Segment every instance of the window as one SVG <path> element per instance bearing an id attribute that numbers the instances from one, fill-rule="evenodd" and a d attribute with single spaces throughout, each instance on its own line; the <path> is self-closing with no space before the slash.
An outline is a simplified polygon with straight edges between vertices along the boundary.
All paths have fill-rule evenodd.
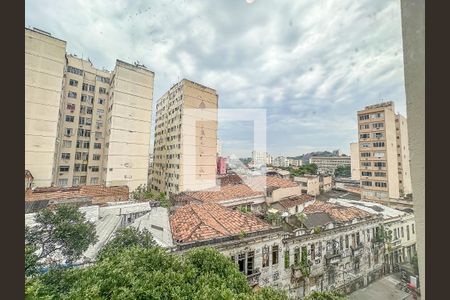
<path id="1" fill-rule="evenodd" d="M 375 187 L 387 187 L 387 183 L 385 182 L 375 182 Z"/>
<path id="2" fill-rule="evenodd" d="M 404 229 L 405 228 L 401 227 L 401 236 L 403 239 L 404 235 Z"/>
<path id="3" fill-rule="evenodd" d="M 104 104 L 105 102 L 105 100 L 101 98 L 98 99 L 98 104 Z"/>
<path id="4" fill-rule="evenodd" d="M 412 234 L 415 234 L 415 225 L 414 224 L 410 225 L 412 226 Z"/>
<path id="5" fill-rule="evenodd" d="M 384 137 L 384 134 L 380 132 L 376 132 L 378 133 L 372 133 L 372 137 L 375 138 L 380 138 Z"/>
<path id="6" fill-rule="evenodd" d="M 294 250 L 294 265 L 298 266 L 300 263 L 300 248 L 296 247 Z"/>
<path id="7" fill-rule="evenodd" d="M 249 275 L 253 274 L 254 270 L 254 251 L 251 251 L 247 253 L 247 275 Z"/>
<path id="8" fill-rule="evenodd" d="M 92 119 L 87 117 L 86 118 L 86 125 L 91 125 L 92 123 Z"/>
<path id="9" fill-rule="evenodd" d="M 361 157 L 370 157 L 371 155 L 371 153 L 369 152 L 361 152 Z"/>
<path id="10" fill-rule="evenodd" d="M 359 120 L 368 120 L 369 119 L 369 115 L 367 114 L 363 115 L 361 115 L 359 116 Z"/>
<path id="11" fill-rule="evenodd" d="M 407 240 L 410 240 L 410 236 L 409 225 L 406 226 Z"/>
<path id="12" fill-rule="evenodd" d="M 65 128 L 64 131 L 64 135 L 67 136 L 72 136 L 73 134 L 73 128 Z"/>
<path id="13" fill-rule="evenodd" d="M 360 139 L 365 139 L 370 138 L 370 134 L 368 133 L 363 133 L 365 134 L 360 134 Z"/>
<path id="14" fill-rule="evenodd" d="M 340 250 L 343 250 L 344 248 L 344 241 L 343 236 L 340 236 L 339 241 Z"/>
<path id="15" fill-rule="evenodd" d="M 370 129 L 369 124 L 362 124 L 364 125 L 360 125 L 360 129 L 369 129 L 369 127 Z"/>
<path id="16" fill-rule="evenodd" d="M 75 172 L 86 172 L 87 170 L 87 164 L 75 164 Z M 81 182 L 81 179 L 80 180 Z"/>
<path id="17" fill-rule="evenodd" d="M 73 178 L 72 185 L 75 186 L 79 185 L 80 183 L 80 177 L 78 176 L 74 176 Z"/>
<path id="18" fill-rule="evenodd" d="M 371 125 L 373 126 L 371 127 L 375 129 L 384 128 L 384 123 L 374 123 Z"/>
<path id="19" fill-rule="evenodd" d="M 87 95 L 83 94 L 81 96 L 81 102 L 86 102 L 87 100 Z"/>
<path id="20" fill-rule="evenodd" d="M 82 88 L 83 91 L 87 91 L 88 90 L 88 86 L 89 86 L 87 83 L 83 83 Z"/>
<path id="21" fill-rule="evenodd" d="M 59 169 L 60 172 L 68 172 L 70 168 L 69 166 L 60 166 Z"/>
<path id="22" fill-rule="evenodd" d="M 68 93 L 68 97 L 71 98 L 76 98 L 77 97 L 77 93 L 75 92 L 69 91 Z"/>
<path id="23" fill-rule="evenodd" d="M 81 113 L 85 114 L 86 112 L 86 108 L 88 107 L 81 105 L 80 108 L 80 113 Z"/>
<path id="24" fill-rule="evenodd" d="M 372 145 L 369 143 L 361 143 L 361 147 L 364 148 L 368 148 Z"/>
<path id="25" fill-rule="evenodd" d="M 84 125 L 85 123 L 85 117 L 79 117 L 79 125 Z"/>
<path id="26" fill-rule="evenodd" d="M 101 143 L 94 143 L 94 149 L 101 149 Z"/>
<path id="27" fill-rule="evenodd" d="M 362 176 L 372 176 L 372 172 L 363 172 L 365 171 L 361 172 Z"/>
<path id="28" fill-rule="evenodd" d="M 99 93 L 102 94 L 106 94 L 106 88 L 104 88 L 100 87 L 99 89 Z"/>
<path id="29" fill-rule="evenodd" d="M 87 141 L 84 141 L 83 144 L 83 148 L 88 149 L 90 145 L 91 144 Z"/>
<path id="30" fill-rule="evenodd" d="M 92 166 L 91 169 L 92 172 L 99 172 L 99 167 L 97 166 Z"/>
<path id="31" fill-rule="evenodd" d="M 63 142 L 63 147 L 66 148 L 71 148 L 72 142 L 73 141 L 65 140 Z"/>
<path id="32" fill-rule="evenodd" d="M 67 186 L 68 182 L 68 179 L 59 179 L 58 182 L 58 186 L 62 186 L 63 187 Z"/>
<path id="33" fill-rule="evenodd" d="M 311 260 L 315 260 L 315 244 L 311 244 L 310 251 L 311 249 Z"/>
<path id="34" fill-rule="evenodd" d="M 87 107 L 86 110 L 87 115 L 88 114 L 92 114 L 93 109 L 91 108 L 93 107 Z"/>
<path id="35" fill-rule="evenodd" d="M 364 186 L 372 186 L 372 182 L 368 181 L 361 181 L 361 184 Z"/>
<path id="36" fill-rule="evenodd" d="M 92 131 L 85 129 L 78 129 L 78 136 L 89 137 L 90 137 L 90 132 Z"/>
<path id="37" fill-rule="evenodd" d="M 69 81 L 69 85 L 77 87 L 76 86 L 78 85 L 78 81 L 73 79 L 70 79 Z"/>
<path id="38" fill-rule="evenodd" d="M 345 248 L 348 249 L 349 247 L 349 235 L 345 235 Z"/>
<path id="39" fill-rule="evenodd" d="M 386 177 L 386 173 L 384 172 L 374 172 L 374 176 L 377 177 Z"/>
<path id="40" fill-rule="evenodd" d="M 385 153 L 383 152 L 374 152 L 374 157 L 379 158 L 386 156 L 385 155 Z"/>
<path id="41" fill-rule="evenodd" d="M 74 116 L 66 115 L 65 120 L 67 122 L 74 122 Z"/>
<path id="42" fill-rule="evenodd" d="M 97 109 L 97 115 L 103 115 L 104 114 L 104 110 L 102 109 Z"/>
<path id="43" fill-rule="evenodd" d="M 97 129 L 101 129 L 103 125 L 103 123 L 101 122 L 96 122 L 96 127 Z"/>
<path id="44" fill-rule="evenodd" d="M 383 142 L 375 142 L 374 144 L 373 142 L 373 147 L 384 147 L 385 145 L 385 143 Z"/>
<path id="45" fill-rule="evenodd" d="M 68 72 L 78 75 L 83 75 L 83 71 L 77 68 L 70 66 L 68 66 L 67 69 Z"/>
<path id="46" fill-rule="evenodd" d="M 61 158 L 66 160 L 70 159 L 70 153 L 62 153 L 61 156 Z"/>
<path id="47" fill-rule="evenodd" d="M 362 166 L 365 167 L 370 167 L 371 166 L 371 162 L 362 162 Z"/>
<path id="48" fill-rule="evenodd" d="M 269 248 L 268 246 L 264 246 L 262 250 L 262 267 L 266 267 L 269 266 Z"/>
<path id="49" fill-rule="evenodd" d="M 278 249 L 279 249 L 278 245 L 274 245 L 273 247 L 272 245 L 272 264 L 275 265 L 273 264 L 278 264 L 278 257 L 279 259 L 278 254 L 279 256 Z"/>
<path id="50" fill-rule="evenodd" d="M 372 118 L 380 118 L 384 117 L 384 113 L 380 112 L 381 113 L 374 113 L 369 116 Z"/>
<path id="51" fill-rule="evenodd" d="M 99 81 L 106 83 L 110 83 L 110 79 L 108 78 L 107 78 L 100 76 L 96 76 L 96 80 Z"/>
<path id="52" fill-rule="evenodd" d="M 95 86 L 93 85 L 89 85 L 89 90 L 90 92 L 94 92 L 95 90 Z"/>
<path id="53" fill-rule="evenodd" d="M 386 163 L 384 162 L 374 162 L 374 166 L 377 167 L 386 167 Z"/>
<path id="54" fill-rule="evenodd" d="M 84 176 L 80 176 L 80 184 L 86 184 L 86 178 L 88 177 Z"/>
<path id="55" fill-rule="evenodd" d="M 101 155 L 99 154 L 93 154 L 93 160 L 100 160 L 101 159 Z"/>
<path id="56" fill-rule="evenodd" d="M 289 249 L 287 249 L 286 251 L 285 249 L 284 256 L 284 265 L 285 269 L 288 269 L 290 266 L 290 258 Z"/>

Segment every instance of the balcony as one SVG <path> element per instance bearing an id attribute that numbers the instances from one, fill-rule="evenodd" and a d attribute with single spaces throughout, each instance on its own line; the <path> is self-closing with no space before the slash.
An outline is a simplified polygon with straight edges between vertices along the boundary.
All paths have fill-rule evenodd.
<path id="1" fill-rule="evenodd" d="M 259 280 L 261 273 L 259 269 L 256 269 L 252 274 L 248 275 L 247 274 L 247 279 L 248 283 L 251 287 L 255 286 L 259 284 Z"/>
<path id="2" fill-rule="evenodd" d="M 326 265 L 330 265 L 338 263 L 341 259 L 342 255 L 342 252 L 338 250 L 336 251 L 325 254 L 324 258 L 326 259 Z"/>
<path id="3" fill-rule="evenodd" d="M 362 255 L 363 249 L 363 244 L 361 243 L 355 246 L 351 246 L 352 254 L 353 257 L 357 257 Z"/>

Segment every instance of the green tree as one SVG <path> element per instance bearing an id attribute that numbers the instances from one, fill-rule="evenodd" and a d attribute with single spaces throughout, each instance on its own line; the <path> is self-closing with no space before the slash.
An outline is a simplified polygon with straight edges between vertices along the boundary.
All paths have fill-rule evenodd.
<path id="1" fill-rule="evenodd" d="M 138 201 L 147 201 L 155 198 L 155 194 L 146 186 L 147 185 L 141 184 L 130 194 L 131 199 Z"/>
<path id="2" fill-rule="evenodd" d="M 54 258 L 55 253 L 60 253 L 66 262 L 70 263 L 80 258 L 82 254 L 89 246 L 97 241 L 95 225 L 85 219 L 85 213 L 79 211 L 76 207 L 67 205 L 62 205 L 57 207 L 54 211 L 47 208 L 40 211 L 36 214 L 35 219 L 36 225 L 32 227 L 25 227 L 25 273 L 30 276 L 39 266 L 38 262 L 49 258 L 54 263 L 60 263 L 61 261 Z"/>
<path id="3" fill-rule="evenodd" d="M 342 165 L 338 166 L 337 167 L 334 173 L 335 177 L 351 177 L 351 166 L 347 165 L 344 166 Z"/>
<path id="4" fill-rule="evenodd" d="M 315 291 L 302 299 L 305 300 L 347 300 L 347 297 L 346 297 L 339 293 L 335 291 L 325 291 L 321 292 Z"/>
<path id="5" fill-rule="evenodd" d="M 125 249 L 135 246 L 139 246 L 145 248 L 156 246 L 156 243 L 154 242 L 152 234 L 145 228 L 141 231 L 133 227 L 126 227 L 117 230 L 113 239 L 110 240 L 100 251 L 97 256 L 97 259 L 100 260 L 115 254 Z"/>
<path id="6" fill-rule="evenodd" d="M 418 263 L 418 259 L 417 254 L 414 254 L 411 258 L 411 264 L 413 267 L 415 275 L 418 275 L 419 273 Z"/>
<path id="7" fill-rule="evenodd" d="M 295 176 L 312 175 L 316 175 L 317 173 L 318 168 L 316 164 L 306 164 L 302 166 L 295 170 L 293 169 L 290 170 L 291 174 L 291 176 Z"/>
<path id="8" fill-rule="evenodd" d="M 203 248 L 191 250 L 183 256 L 169 253 L 159 247 L 148 247 L 132 246 L 99 261 L 88 267 L 65 270 L 53 270 L 40 276 L 32 278 L 26 282 L 26 299 L 33 299 L 194 299 L 249 299 L 260 300 L 264 299 L 283 300 L 288 299 L 285 293 L 266 288 L 254 293 L 247 283 L 246 276 L 240 272 L 232 261 L 214 249 L 208 248 Z"/>

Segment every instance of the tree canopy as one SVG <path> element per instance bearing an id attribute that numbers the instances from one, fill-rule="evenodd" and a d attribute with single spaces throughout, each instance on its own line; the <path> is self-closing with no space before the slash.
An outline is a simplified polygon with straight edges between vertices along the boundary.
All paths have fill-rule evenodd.
<path id="1" fill-rule="evenodd" d="M 253 292 L 247 282 L 246 276 L 239 271 L 230 259 L 211 248 L 202 248 L 191 250 L 183 256 L 168 253 L 159 247 L 151 247 L 131 246 L 97 261 L 94 265 L 82 268 L 64 270 L 60 269 L 53 269 L 47 273 L 27 281 L 26 286 L 26 299 L 53 299 L 57 295 L 59 299 L 204 299 L 259 299 L 288 300 L 286 293 L 268 288 Z"/>
<path id="2" fill-rule="evenodd" d="M 336 167 L 334 175 L 336 176 L 334 177 L 351 177 L 351 166 L 347 165 L 344 166 L 342 165 Z"/>
<path id="3" fill-rule="evenodd" d="M 85 213 L 79 211 L 75 206 L 66 205 L 62 205 L 53 210 L 47 208 L 40 211 L 36 214 L 35 219 L 36 225 L 31 227 L 26 226 L 25 231 L 25 271 L 26 275 L 31 275 L 38 269 L 42 261 L 47 260 L 46 264 L 60 263 L 63 261 L 70 263 L 80 258 L 82 254 L 89 246 L 97 241 L 95 225 L 85 219 Z M 56 258 L 58 253 L 61 257 L 60 259 Z"/>

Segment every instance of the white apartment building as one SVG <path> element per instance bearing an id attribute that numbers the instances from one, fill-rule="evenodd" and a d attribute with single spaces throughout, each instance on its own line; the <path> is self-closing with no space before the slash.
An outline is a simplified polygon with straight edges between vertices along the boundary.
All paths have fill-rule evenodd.
<path id="1" fill-rule="evenodd" d="M 366 106 L 364 110 L 358 111 L 359 152 L 362 193 L 362 199 L 386 201 L 390 199 L 396 199 L 412 193 L 409 162 L 409 154 L 407 124 L 406 118 L 394 112 L 394 103 L 391 101 L 382 103 L 376 105 Z"/>
<path id="2" fill-rule="evenodd" d="M 262 151 L 252 151 L 252 160 L 254 165 L 268 165 L 273 163 L 272 158 L 269 153 Z"/>
<path id="3" fill-rule="evenodd" d="M 273 161 L 273 166 L 278 167 L 287 167 L 289 166 L 289 162 L 287 158 L 283 156 L 277 156 Z"/>
<path id="4" fill-rule="evenodd" d="M 313 156 L 309 159 L 310 164 L 316 164 L 318 168 L 318 173 L 322 174 L 326 174 L 333 175 L 335 171 L 338 166 L 350 166 L 351 164 L 351 158 L 348 156 L 334 156 L 330 157 L 320 156 Z"/>
<path id="5" fill-rule="evenodd" d="M 218 96 L 215 90 L 191 81 L 184 79 L 175 85 L 159 99 L 157 103 L 154 150 L 154 160 L 152 174 L 152 190 L 170 195 L 185 191 L 193 191 L 215 186 L 217 145 L 217 118 Z"/>
<path id="6" fill-rule="evenodd" d="M 288 162 L 289 166 L 299 167 L 303 165 L 303 161 L 299 159 L 288 159 Z"/>
<path id="7" fill-rule="evenodd" d="M 75 55 L 66 54 L 65 43 L 44 32 L 25 28 L 26 45 L 26 84 L 30 97 L 26 96 L 26 105 L 29 109 L 25 119 L 33 120 L 25 131 L 26 141 L 30 141 L 26 146 L 26 167 L 33 175 L 37 186 L 60 186 L 95 185 L 102 184 L 107 186 L 126 185 L 132 190 L 141 184 L 147 184 L 147 173 L 151 118 L 154 73 L 142 65 L 132 64 L 117 60 L 115 68 L 112 72 L 95 68 L 90 60 L 79 58 Z M 49 79 L 38 80 L 51 68 L 56 68 L 62 71 L 53 74 L 53 92 L 45 83 Z M 55 51 L 64 59 L 56 64 L 55 59 L 42 60 L 41 54 L 30 54 L 39 52 L 52 53 Z M 40 132 L 38 141 L 32 138 L 37 128 L 46 128 L 48 133 Z M 43 108 L 36 107 L 36 103 L 48 101 L 53 98 L 53 103 Z M 35 124 L 38 119 L 46 118 L 46 126 Z M 35 87 L 28 87 L 27 82 L 34 82 Z M 34 66 L 40 66 L 40 71 L 34 70 Z M 41 74 L 36 78 L 36 71 Z M 45 173 L 42 169 L 45 162 Z M 40 137 L 45 134 L 45 138 Z"/>

